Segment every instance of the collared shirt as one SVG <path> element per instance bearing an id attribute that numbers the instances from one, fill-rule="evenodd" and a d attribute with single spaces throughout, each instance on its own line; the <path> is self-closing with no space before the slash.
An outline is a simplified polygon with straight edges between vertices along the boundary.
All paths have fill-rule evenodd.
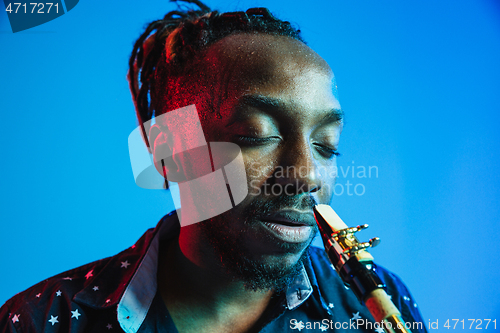
<path id="1" fill-rule="evenodd" d="M 134 245 L 117 255 L 94 262 L 60 274 L 43 281 L 10 299 L 0 309 L 0 332 L 178 332 L 163 301 L 157 292 L 157 267 L 159 243 L 169 242 L 178 237 L 180 227 L 176 216 L 173 212 L 163 217 L 155 229 L 148 230 Z M 344 285 L 332 267 L 323 249 L 310 247 L 310 254 L 301 271 L 286 290 L 262 316 L 260 332 L 276 332 L 295 331 L 306 332 L 339 331 L 383 332 L 368 311 Z M 412 332 L 427 332 L 415 302 L 406 287 L 397 276 L 378 266 L 377 271 L 394 303 Z"/>

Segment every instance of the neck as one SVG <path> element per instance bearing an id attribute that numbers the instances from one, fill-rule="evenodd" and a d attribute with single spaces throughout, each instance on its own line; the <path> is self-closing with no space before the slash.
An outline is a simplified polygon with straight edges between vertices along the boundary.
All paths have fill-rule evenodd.
<path id="1" fill-rule="evenodd" d="M 183 227 L 178 241 L 174 241 L 168 246 L 161 247 L 158 271 L 158 287 L 164 301 L 177 327 L 180 332 L 190 332 L 192 328 L 207 327 L 217 328 L 221 332 L 227 331 L 244 332 L 249 331 L 258 321 L 270 303 L 273 294 L 273 290 L 263 291 L 254 291 L 245 289 L 244 283 L 228 276 L 217 257 L 209 246 L 203 246 L 203 242 L 190 242 L 191 246 L 187 247 L 188 240 L 197 239 L 187 232 L 183 234 L 183 230 L 190 227 Z"/>

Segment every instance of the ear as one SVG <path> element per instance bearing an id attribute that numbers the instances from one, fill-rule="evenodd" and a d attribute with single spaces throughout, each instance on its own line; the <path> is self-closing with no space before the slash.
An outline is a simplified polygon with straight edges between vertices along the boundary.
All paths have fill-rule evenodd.
<path id="1" fill-rule="evenodd" d="M 179 169 L 172 156 L 172 144 L 171 139 L 165 131 L 156 124 L 151 126 L 149 133 L 149 139 L 150 145 L 153 155 L 153 160 L 155 167 L 160 174 L 165 178 L 169 174 L 177 174 Z"/>

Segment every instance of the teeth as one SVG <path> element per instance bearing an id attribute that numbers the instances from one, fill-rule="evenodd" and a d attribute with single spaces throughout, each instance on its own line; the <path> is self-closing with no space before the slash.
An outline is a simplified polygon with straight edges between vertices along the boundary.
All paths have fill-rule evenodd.
<path id="1" fill-rule="evenodd" d="M 271 228 L 272 229 L 278 231 L 283 234 L 285 234 L 289 236 L 294 236 L 298 234 L 300 234 L 300 230 L 294 230 L 290 228 L 299 227 L 301 226 L 294 225 L 293 227 L 285 226 L 281 226 L 274 223 L 270 223 L 266 222 L 265 224 Z"/>
<path id="2" fill-rule="evenodd" d="M 297 225 L 289 226 L 278 223 L 272 222 L 264 222 L 262 223 L 278 237 L 288 242 L 292 242 L 297 243 L 304 242 L 310 238 L 312 231 L 311 227 L 306 226 L 302 225 Z"/>
<path id="3" fill-rule="evenodd" d="M 296 232 L 292 230 L 287 229 L 289 228 L 284 228 L 280 227 L 273 223 L 266 223 L 270 228 L 284 234 L 288 236 L 291 236 L 296 234 Z"/>

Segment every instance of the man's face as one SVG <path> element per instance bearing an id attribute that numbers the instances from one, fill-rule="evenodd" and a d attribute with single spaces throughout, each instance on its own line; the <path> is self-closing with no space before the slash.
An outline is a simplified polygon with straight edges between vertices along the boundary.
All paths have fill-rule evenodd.
<path id="1" fill-rule="evenodd" d="M 188 227 L 202 230 L 208 237 L 211 244 L 219 253 L 223 264 L 239 278 L 243 274 L 254 288 L 277 288 L 276 283 L 267 280 L 290 275 L 300 267 L 300 260 L 317 231 L 312 209 L 313 205 L 319 203 L 329 204 L 332 198 L 336 172 L 336 152 L 342 125 L 339 115 L 340 111 L 333 74 L 325 61 L 303 43 L 287 37 L 258 34 L 238 34 L 227 37 L 210 47 L 205 58 L 208 76 L 213 80 L 210 89 L 213 95 L 212 106 L 220 112 L 220 118 L 209 112 L 202 114 L 202 125 L 207 142 L 233 142 L 240 145 L 245 164 L 249 193 L 245 200 L 231 210 L 210 220 Z"/>

